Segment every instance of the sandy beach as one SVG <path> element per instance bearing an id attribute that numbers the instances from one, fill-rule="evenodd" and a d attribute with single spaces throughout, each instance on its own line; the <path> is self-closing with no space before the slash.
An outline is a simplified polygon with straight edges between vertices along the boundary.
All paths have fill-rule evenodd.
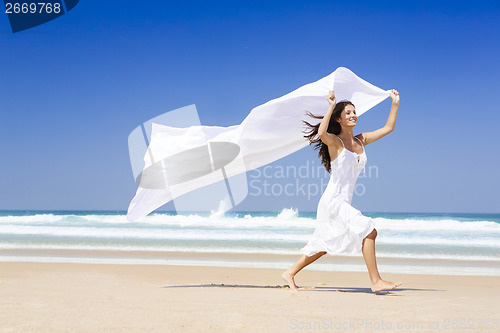
<path id="1" fill-rule="evenodd" d="M 298 275 L 296 281 L 303 290 L 294 292 L 285 287 L 280 277 L 281 269 L 155 265 L 128 265 L 33 263 L 12 263 L 0 263 L 0 332 L 264 332 L 311 331 L 341 331 L 358 332 L 381 331 L 432 332 L 498 332 L 500 317 L 500 277 L 391 274 L 383 274 L 384 279 L 403 282 L 403 286 L 395 291 L 375 294 L 370 291 L 367 273 L 357 272 L 325 272 L 306 270 Z"/>

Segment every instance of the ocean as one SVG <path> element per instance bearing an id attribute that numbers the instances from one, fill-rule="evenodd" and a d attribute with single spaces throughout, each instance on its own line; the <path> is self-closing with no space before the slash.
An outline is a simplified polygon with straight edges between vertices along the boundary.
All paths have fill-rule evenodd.
<path id="1" fill-rule="evenodd" d="M 249 267 L 262 267 L 262 263 L 247 259 L 243 262 L 222 260 L 224 254 L 240 254 L 248 258 L 254 256 L 261 258 L 265 255 L 288 259 L 270 263 L 268 267 L 286 267 L 293 263 L 289 256 L 299 257 L 299 250 L 305 245 L 315 228 L 315 212 L 302 212 L 287 208 L 276 212 L 235 212 L 177 215 L 173 212 L 159 212 L 151 214 L 139 222 L 129 222 L 124 211 L 0 211 L 0 261 L 106 263 L 183 264 L 221 265 Z M 411 272 L 407 263 L 434 261 L 434 274 L 440 274 L 444 261 L 454 263 L 453 269 L 445 272 L 466 275 L 491 275 L 500 276 L 500 214 L 414 213 L 362 213 L 374 219 L 378 232 L 376 244 L 377 258 L 391 260 L 390 271 Z M 354 266 L 333 267 L 315 264 L 310 267 L 323 270 L 363 270 L 358 254 Z M 424 268 L 412 271 L 419 274 L 429 268 Z M 190 254 L 185 258 L 179 254 Z M 198 254 L 199 260 L 192 259 Z"/>

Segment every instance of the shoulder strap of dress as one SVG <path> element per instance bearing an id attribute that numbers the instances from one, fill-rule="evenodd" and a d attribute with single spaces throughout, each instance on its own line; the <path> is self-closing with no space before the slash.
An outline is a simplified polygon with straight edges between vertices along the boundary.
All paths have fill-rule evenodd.
<path id="1" fill-rule="evenodd" d="M 344 148 L 345 148 L 345 147 L 342 140 L 341 141 L 340 137 L 336 136 L 341 142 Z"/>
<path id="2" fill-rule="evenodd" d="M 355 138 L 360 142 L 363 147 L 364 147 L 364 146 L 361 140 L 356 137 L 353 138 Z"/>

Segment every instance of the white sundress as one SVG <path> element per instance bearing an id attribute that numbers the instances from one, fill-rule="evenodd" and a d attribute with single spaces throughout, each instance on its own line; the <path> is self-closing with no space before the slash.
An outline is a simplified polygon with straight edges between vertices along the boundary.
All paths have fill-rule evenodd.
<path id="1" fill-rule="evenodd" d="M 327 255 L 340 254 L 357 254 L 361 252 L 363 239 L 375 229 L 374 221 L 370 218 L 362 215 L 360 211 L 351 206 L 352 196 L 357 179 L 366 164 L 367 160 L 365 148 L 360 140 L 358 139 L 363 147 L 363 154 L 357 154 L 346 149 L 341 139 L 339 138 L 344 148 L 334 161 L 330 161 L 331 169 L 331 175 L 327 186 L 318 204 L 317 213 L 316 228 L 311 238 L 308 242 L 300 251 L 300 253 L 310 256 L 323 251 L 327 252 Z"/>

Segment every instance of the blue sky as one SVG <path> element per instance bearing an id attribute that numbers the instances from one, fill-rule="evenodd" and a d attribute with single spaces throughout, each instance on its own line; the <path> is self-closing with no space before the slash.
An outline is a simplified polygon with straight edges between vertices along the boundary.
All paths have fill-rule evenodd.
<path id="1" fill-rule="evenodd" d="M 252 108 L 329 74 L 339 66 L 347 67 L 366 80 L 384 89 L 399 89 L 401 104 L 395 132 L 367 147 L 368 165 L 377 167 L 378 175 L 359 180 L 366 190 L 353 199 L 354 206 L 365 212 L 407 211 L 414 212 L 499 212 L 498 129 L 500 110 L 497 100 L 500 74 L 500 29 L 500 3 L 496 1 L 224 1 L 208 2 L 182 1 L 118 2 L 82 0 L 71 12 L 51 22 L 13 35 L 6 14 L 0 15 L 0 172 L 0 209 L 39 209 L 126 210 L 136 190 L 128 155 L 127 139 L 130 132 L 142 122 L 173 109 L 195 103 L 203 125 L 239 125 Z M 314 211 L 320 198 L 319 194 L 310 197 L 249 195 L 236 210 L 279 210 L 292 206 L 302 211 Z M 355 133 L 373 130 L 384 125 L 391 107 L 388 100 L 361 117 Z M 316 152 L 309 147 L 272 164 L 272 168 L 288 165 L 320 164 Z M 271 180 L 282 184 L 296 180 L 290 178 Z M 163 209 L 174 209 L 171 202 Z M 320 177 L 310 181 L 319 184 Z"/>

